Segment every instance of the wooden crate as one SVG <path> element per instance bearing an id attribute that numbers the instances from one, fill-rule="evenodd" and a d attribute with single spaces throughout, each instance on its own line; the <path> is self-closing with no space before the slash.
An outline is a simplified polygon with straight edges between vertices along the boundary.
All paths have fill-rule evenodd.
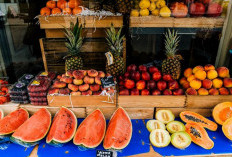
<path id="1" fill-rule="evenodd" d="M 213 95 L 205 96 L 196 95 L 196 96 L 191 95 L 187 95 L 186 104 L 187 107 L 190 108 L 206 108 L 211 109 L 218 104 L 224 102 L 232 101 L 232 95 L 217 95 L 211 96 Z"/>
<path id="2" fill-rule="evenodd" d="M 112 102 L 108 100 L 108 96 L 50 96 L 48 95 L 47 97 L 49 106 L 52 107 L 59 107 L 63 106 L 70 107 L 106 107 L 116 107 L 116 97 L 113 97 L 113 100 L 115 101 Z"/>
<path id="3" fill-rule="evenodd" d="M 122 107 L 129 107 L 127 108 L 134 107 L 143 108 L 160 107 L 183 107 L 185 106 L 185 102 L 186 98 L 185 95 L 181 96 L 163 96 L 165 95 L 157 96 L 120 96 L 119 94 L 118 99 L 118 105 Z"/>
<path id="4" fill-rule="evenodd" d="M 133 119 L 153 119 L 154 112 L 154 108 L 124 108 L 132 120 Z M 106 119 L 110 119 L 113 113 L 116 111 L 117 107 L 99 107 L 100 111 L 101 110 L 104 115 Z M 94 110 L 98 108 L 98 107 L 86 107 L 86 111 L 87 115 L 91 114 Z"/>

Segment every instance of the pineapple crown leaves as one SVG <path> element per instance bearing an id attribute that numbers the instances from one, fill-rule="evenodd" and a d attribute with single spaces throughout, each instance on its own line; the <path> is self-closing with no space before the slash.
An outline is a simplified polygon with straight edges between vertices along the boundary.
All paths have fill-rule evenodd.
<path id="1" fill-rule="evenodd" d="M 109 46 L 110 51 L 114 54 L 112 55 L 119 56 L 120 56 L 123 49 L 123 38 L 126 36 L 122 35 L 121 36 L 122 26 L 117 32 L 115 29 L 113 25 L 112 23 L 110 28 L 106 30 L 106 36 L 107 34 L 106 40 Z"/>
<path id="2" fill-rule="evenodd" d="M 177 31 L 173 30 L 171 32 L 169 28 L 167 33 L 165 33 L 165 45 L 166 55 L 169 59 L 169 57 L 174 57 L 176 53 L 178 50 L 177 48 L 179 44 L 180 40 L 179 38 L 180 38 L 177 33 Z"/>
<path id="3" fill-rule="evenodd" d="M 69 51 L 69 55 L 74 56 L 78 55 L 81 47 L 83 43 L 83 39 L 81 35 L 82 35 L 82 25 L 79 26 L 79 23 L 77 18 L 77 21 L 75 25 L 74 24 L 71 20 L 70 24 L 70 28 L 68 28 L 64 27 L 64 33 L 67 39 L 67 43 L 66 41 L 65 44 Z"/>

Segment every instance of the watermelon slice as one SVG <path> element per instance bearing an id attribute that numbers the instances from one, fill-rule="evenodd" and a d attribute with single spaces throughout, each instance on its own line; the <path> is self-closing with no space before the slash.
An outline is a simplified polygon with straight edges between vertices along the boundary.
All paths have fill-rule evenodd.
<path id="1" fill-rule="evenodd" d="M 129 143 L 131 139 L 132 135 L 132 124 L 130 118 L 124 109 L 120 107 L 115 111 L 110 120 L 106 133 L 103 144 L 103 147 L 106 149 L 124 149 Z"/>
<path id="2" fill-rule="evenodd" d="M 104 137 L 106 129 L 106 121 L 104 116 L 100 110 L 98 109 L 96 109 L 96 110 L 86 117 L 84 121 L 81 123 L 76 132 L 73 142 L 76 146 L 77 145 L 83 146 L 89 148 L 94 148 L 98 146 L 102 141 Z"/>
<path id="3" fill-rule="evenodd" d="M 11 138 L 11 139 L 13 142 L 23 146 L 26 147 L 34 146 L 35 145 L 41 140 L 45 137 L 50 127 L 51 121 L 51 116 L 50 112 L 46 109 L 45 108 L 41 108 L 16 130 L 13 134 Z"/>
<path id="4" fill-rule="evenodd" d="M 54 118 L 49 132 L 47 136 L 46 141 L 47 143 L 56 146 L 61 146 L 61 144 L 69 142 L 73 137 L 75 134 L 77 126 L 77 119 L 74 113 L 70 110 L 68 108 L 62 107 L 56 114 Z"/>
<path id="5" fill-rule="evenodd" d="M 2 109 L 0 109 L 0 118 L 1 120 L 4 116 L 4 113 Z"/>

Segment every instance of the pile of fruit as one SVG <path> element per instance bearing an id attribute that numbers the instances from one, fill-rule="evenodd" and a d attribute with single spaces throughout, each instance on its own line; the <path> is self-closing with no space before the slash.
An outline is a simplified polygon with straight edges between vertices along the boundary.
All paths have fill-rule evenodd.
<path id="1" fill-rule="evenodd" d="M 44 16 L 55 15 L 61 15 L 61 14 L 65 15 L 69 15 L 74 14 L 72 15 L 80 14 L 82 12 L 82 8 L 80 7 L 81 1 L 79 0 L 68 0 L 70 1 L 63 0 L 54 1 L 56 0 L 50 0 L 46 2 L 46 7 L 43 7 L 40 11 L 40 15 Z"/>
<path id="2" fill-rule="evenodd" d="M 8 78 L 0 78 L 0 104 L 3 104 L 10 101 L 10 97 L 8 92 L 9 92 Z"/>
<path id="3" fill-rule="evenodd" d="M 122 95 L 174 95 L 183 95 L 184 93 L 183 89 L 180 89 L 180 87 L 177 81 L 173 79 L 171 75 L 169 74 L 162 74 L 157 67 L 154 66 L 148 67 L 141 65 L 137 68 L 137 66 L 133 64 L 127 67 L 127 71 L 124 75 L 119 77 L 119 94 Z"/>
<path id="4" fill-rule="evenodd" d="M 229 74 L 229 69 L 225 67 L 220 67 L 216 69 L 213 65 L 207 64 L 209 65 L 201 66 L 197 66 L 192 69 L 193 68 L 188 68 L 184 71 L 184 75 L 185 76 L 180 79 L 180 83 L 185 90 L 186 88 L 186 93 L 189 95 L 227 95 L 232 94 L 232 79 Z"/>

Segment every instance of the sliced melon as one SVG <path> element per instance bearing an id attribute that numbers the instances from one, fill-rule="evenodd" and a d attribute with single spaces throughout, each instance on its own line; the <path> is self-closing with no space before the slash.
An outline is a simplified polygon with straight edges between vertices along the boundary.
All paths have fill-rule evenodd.
<path id="1" fill-rule="evenodd" d="M 50 127 L 51 121 L 51 116 L 50 112 L 46 109 L 44 108 L 42 108 L 40 109 L 20 126 L 13 134 L 11 138 L 12 141 L 20 145 L 27 147 L 35 145 L 41 140 L 45 137 Z"/>
<path id="2" fill-rule="evenodd" d="M 166 124 L 174 120 L 175 118 L 175 117 L 171 110 L 158 110 L 156 113 L 155 118 L 160 121 L 164 123 L 165 124 Z"/>
<path id="3" fill-rule="evenodd" d="M 89 148 L 94 148 L 98 146 L 102 141 L 104 137 L 106 129 L 106 121 L 104 116 L 102 112 L 98 109 L 97 109 L 89 115 L 85 119 L 79 126 L 74 137 L 73 142 L 76 146 L 77 145 L 83 146 Z"/>
<path id="4" fill-rule="evenodd" d="M 153 130 L 157 129 L 161 129 L 165 130 L 166 129 L 165 124 L 158 120 L 149 120 L 146 124 L 146 126 L 149 132 L 151 132 Z"/>
<path id="5" fill-rule="evenodd" d="M 0 109 L 0 118 L 1 120 L 4 116 L 4 113 L 2 109 Z"/>
<path id="6" fill-rule="evenodd" d="M 218 124 L 223 125 L 224 122 L 228 119 L 232 117 L 232 102 L 224 102 L 222 103 L 221 103 L 215 106 L 212 113 L 214 119 Z"/>
<path id="7" fill-rule="evenodd" d="M 181 131 L 185 131 L 185 126 L 182 122 L 176 121 L 171 121 L 173 122 L 169 122 L 166 127 L 167 127 L 167 129 L 171 134 L 177 132 Z"/>
<path id="8" fill-rule="evenodd" d="M 75 134 L 77 125 L 77 119 L 75 115 L 72 111 L 65 107 L 62 107 L 56 114 L 53 120 L 51 127 L 47 136 L 46 141 L 47 143 L 52 145 L 59 146 L 59 144 L 67 143 L 68 142 L 72 139 Z"/>
<path id="9" fill-rule="evenodd" d="M 184 131 L 179 131 L 181 132 L 176 132 L 171 135 L 171 142 L 173 146 L 180 149 L 184 149 L 188 147 L 191 143 L 191 138 L 189 134 Z"/>
<path id="10" fill-rule="evenodd" d="M 115 111 L 110 120 L 106 133 L 103 144 L 103 147 L 106 149 L 124 149 L 130 142 L 132 135 L 132 124 L 130 118 L 124 109 L 120 107 Z"/>
<path id="11" fill-rule="evenodd" d="M 222 130 L 224 134 L 228 139 L 232 141 L 232 118 L 227 119 L 225 122 L 224 122 L 222 126 Z"/>
<path id="12" fill-rule="evenodd" d="M 157 130 L 153 130 L 150 134 L 150 140 L 153 146 L 158 147 L 164 147 L 168 146 L 171 140 L 171 138 L 168 132 L 168 131 L 161 129 L 155 129 Z"/>

